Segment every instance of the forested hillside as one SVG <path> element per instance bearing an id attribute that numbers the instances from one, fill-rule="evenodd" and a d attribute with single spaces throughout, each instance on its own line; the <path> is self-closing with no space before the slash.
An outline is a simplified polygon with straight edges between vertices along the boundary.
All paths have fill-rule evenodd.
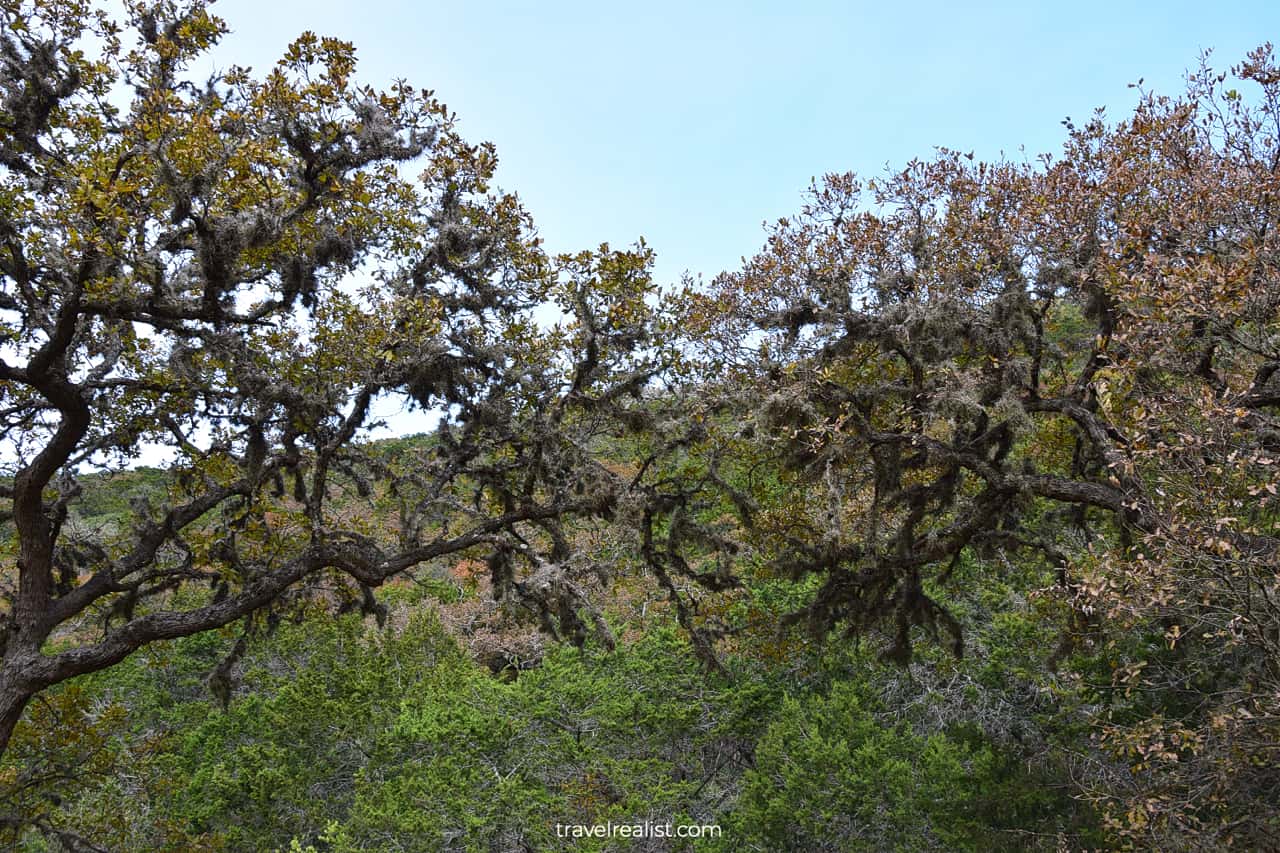
<path id="1" fill-rule="evenodd" d="M 1280 517 L 1280 292 L 1276 197 L 1280 189 L 1280 71 L 1267 44 L 1230 69 L 1195 68 L 1181 93 L 1145 93 L 1127 118 L 1070 124 L 1060 155 L 989 163 L 950 149 L 875 176 L 831 174 L 814 183 L 801 210 L 771 226 L 759 253 L 709 282 L 655 283 L 649 246 L 549 254 L 517 195 L 494 185 L 497 151 L 463 139 L 454 113 L 429 90 L 361 85 L 353 45 L 305 32 L 265 74 L 234 66 L 204 80 L 192 71 L 227 29 L 203 2 L 128 3 L 122 18 L 75 1 L 2 0 L 0 21 L 0 843 L 21 850 L 1264 850 L 1280 845 Z M 374 441 L 387 400 L 437 416 L 431 433 Z"/>

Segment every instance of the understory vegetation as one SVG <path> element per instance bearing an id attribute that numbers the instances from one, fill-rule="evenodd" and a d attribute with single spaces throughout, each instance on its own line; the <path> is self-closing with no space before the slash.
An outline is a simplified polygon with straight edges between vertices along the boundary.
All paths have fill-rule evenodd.
<path id="1" fill-rule="evenodd" d="M 224 709 L 211 697 L 207 678 L 225 655 L 231 638 L 208 633 L 150 647 L 112 670 L 52 691 L 40 700 L 10 747 L 10 758 L 41 774 L 41 785 L 11 794 L 5 805 L 111 849 L 288 850 L 584 850 L 667 849 L 665 843 L 557 838 L 555 825 L 604 823 L 718 825 L 722 834 L 677 848 L 716 850 L 1053 849 L 1060 838 L 1096 838 L 1096 821 L 1088 806 L 1074 802 L 1052 748 L 1073 723 L 1044 686 L 1012 676 L 1005 664 L 985 656 L 960 663 L 941 656 L 903 671 L 854 646 L 778 648 L 769 635 L 724 656 L 724 672 L 708 676 L 669 615 L 624 623 L 631 601 L 613 611 L 622 640 L 615 650 L 552 644 L 530 666 L 517 660 L 495 674 L 470 652 L 480 631 L 464 629 L 484 593 L 449 576 L 438 583 L 394 589 L 385 626 L 354 613 L 336 619 L 323 613 L 281 625 L 240 659 L 234 697 Z M 1036 666 L 1036 650 L 1023 647 L 1030 623 L 1009 615 L 983 639 L 1027 667 Z M 30 833 L 18 848 L 40 852 L 79 842 Z M 1015 604 L 996 592 L 1001 610 Z"/>

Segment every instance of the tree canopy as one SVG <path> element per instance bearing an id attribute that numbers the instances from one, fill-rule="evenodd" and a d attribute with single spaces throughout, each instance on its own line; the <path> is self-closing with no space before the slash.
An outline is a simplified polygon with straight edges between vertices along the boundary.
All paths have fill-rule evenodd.
<path id="1" fill-rule="evenodd" d="M 653 370 L 644 351 L 648 252 L 595 251 L 558 259 L 545 255 L 517 198 L 489 186 L 497 159 L 491 146 L 465 143 L 444 103 L 401 82 L 382 92 L 355 83 L 353 46 L 305 32 L 264 77 L 235 66 L 207 80 L 191 79 L 191 65 L 226 29 L 202 3 L 130 3 L 124 25 L 79 2 L 16 2 L 3 4 L 0 239 L 3 439 L 10 475 L 1 486 L 16 566 L 6 579 L 0 686 L 0 746 L 34 693 L 68 678 L 110 666 L 148 642 L 263 618 L 312 593 L 376 608 L 369 590 L 395 574 L 432 558 L 485 545 L 503 581 L 498 590 L 529 602 L 550 629 L 582 640 L 581 593 L 564 571 L 569 554 L 560 519 L 607 516 L 614 499 L 612 477 L 585 452 L 592 433 Z M 129 464 L 150 447 L 167 450 L 169 479 L 109 530 L 76 524 L 81 471 Z M 441 415 L 433 446 L 392 459 L 370 451 L 365 440 L 379 399 L 401 400 Z M 394 521 L 377 526 L 353 513 L 351 499 L 394 505 Z M 540 326 L 536 308 L 555 305 L 564 319 Z M 537 582 L 516 582 L 516 564 L 532 567 Z"/>
<path id="2" fill-rule="evenodd" d="M 963 653 L 966 628 L 944 603 L 966 558 L 984 561 L 978 585 L 1014 562 L 1042 561 L 1056 579 L 1038 594 L 1063 606 L 1063 641 L 1044 656 L 1051 668 L 1072 652 L 1102 652 L 1117 687 L 1143 697 L 1144 711 L 1109 709 L 1099 721 L 1101 741 L 1143 775 L 1096 780 L 1100 798 L 1118 805 L 1113 824 L 1149 845 L 1260 843 L 1278 830 L 1264 803 L 1275 791 L 1274 721 L 1280 690 L 1277 565 L 1280 530 L 1275 504 L 1280 396 L 1276 212 L 1280 154 L 1280 71 L 1266 45 L 1233 70 L 1247 97 L 1206 64 L 1189 75 L 1187 93 L 1176 98 L 1144 92 L 1133 116 L 1111 125 L 1100 114 L 1069 131 L 1061 157 L 988 164 L 951 150 L 873 180 L 831 174 L 814 188 L 803 211 L 774 225 L 762 253 L 689 298 L 709 411 L 718 415 L 703 439 L 706 458 L 752 459 L 750 473 L 729 488 L 711 463 L 670 493 L 677 503 L 732 506 L 736 518 L 718 534 L 734 546 L 718 549 L 748 571 L 810 580 L 808 596 L 786 617 L 825 637 L 832 629 L 875 639 L 884 657 L 906 663 L 919 630 Z"/>

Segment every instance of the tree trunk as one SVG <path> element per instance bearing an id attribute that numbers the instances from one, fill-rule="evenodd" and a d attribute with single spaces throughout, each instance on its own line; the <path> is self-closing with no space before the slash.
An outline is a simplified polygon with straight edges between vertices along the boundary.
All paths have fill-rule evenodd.
<path id="1" fill-rule="evenodd" d="M 5 684 L 9 679 L 0 677 L 0 759 L 5 755 L 13 732 L 33 694 L 15 685 Z"/>

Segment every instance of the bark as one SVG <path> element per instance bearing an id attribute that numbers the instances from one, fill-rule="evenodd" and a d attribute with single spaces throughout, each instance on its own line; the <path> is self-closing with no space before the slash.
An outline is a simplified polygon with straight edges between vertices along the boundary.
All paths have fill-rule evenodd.
<path id="1" fill-rule="evenodd" d="M 4 756 L 17 724 L 20 720 L 34 692 L 25 688 L 15 679 L 11 678 L 6 664 L 6 672 L 0 673 L 0 756 Z"/>

